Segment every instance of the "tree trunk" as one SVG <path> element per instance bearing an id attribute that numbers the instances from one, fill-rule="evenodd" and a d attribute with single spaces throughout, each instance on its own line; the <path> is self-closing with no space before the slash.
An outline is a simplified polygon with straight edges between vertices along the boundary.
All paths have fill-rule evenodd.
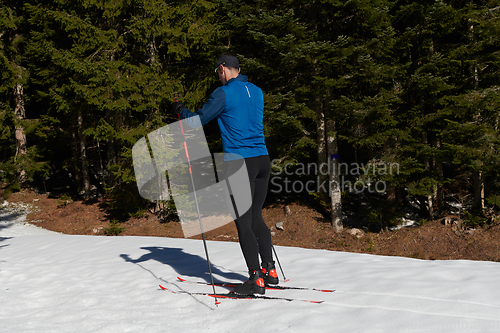
<path id="1" fill-rule="evenodd" d="M 114 175 L 110 171 L 109 173 L 110 166 L 117 163 L 117 150 L 114 138 L 107 138 L 105 143 L 106 155 L 106 163 L 105 184 L 113 184 L 115 179 Z M 106 111 L 105 119 L 109 124 L 114 125 L 113 118 L 111 109 Z"/>
<path id="2" fill-rule="evenodd" d="M 14 109 L 14 113 L 17 120 L 15 127 L 16 153 L 16 159 L 21 156 L 27 154 L 27 141 L 25 133 L 25 129 L 21 122 L 25 118 L 24 95 L 23 86 L 20 84 L 16 84 L 13 91 Z M 19 182 L 22 183 L 26 180 L 26 172 L 24 169 L 20 171 Z"/>
<path id="3" fill-rule="evenodd" d="M 78 161 L 80 160 L 79 145 L 79 139 L 77 139 L 75 131 L 73 131 L 72 134 L 72 144 L 71 144 L 73 156 L 72 160 L 73 168 L 74 179 L 77 189 L 78 192 L 83 188 L 80 169 L 78 165 Z"/>
<path id="4" fill-rule="evenodd" d="M 485 207 L 485 195 L 484 190 L 485 180 L 483 174 L 484 173 L 480 170 L 475 172 L 474 179 L 473 200 L 473 206 L 481 210 L 482 211 L 484 211 Z"/>
<path id="5" fill-rule="evenodd" d="M 439 213 L 440 212 L 441 212 L 443 207 L 444 197 L 444 193 L 443 186 L 440 182 L 440 184 L 436 184 L 434 188 L 435 202 L 435 206 Z M 443 179 L 444 175 L 443 170 L 443 164 L 440 158 L 434 158 L 433 161 L 433 167 L 440 179 Z M 433 141 L 433 146 L 439 150 L 441 147 L 441 142 L 439 138 L 435 138 Z"/>
<path id="6" fill-rule="evenodd" d="M 394 182 L 385 180 L 386 198 L 390 215 L 393 216 L 395 215 L 397 206 L 401 204 L 400 203 L 401 196 L 396 185 L 394 185 Z M 390 165 L 393 160 L 393 150 L 396 146 L 397 139 L 393 137 L 389 137 L 384 143 L 384 153 L 386 160 L 386 166 Z M 388 222 L 384 219 L 381 224 L 382 230 L 388 230 Z M 387 170 L 392 179 L 393 172 L 392 165 L 388 171 Z"/>
<path id="7" fill-rule="evenodd" d="M 426 196 L 427 204 L 427 205 L 426 209 L 430 218 L 432 218 L 434 214 L 434 204 L 435 206 L 434 199 L 435 190 L 433 187 L 433 191 Z M 425 170 L 431 171 L 431 162 L 432 161 L 425 157 L 424 162 Z M 428 137 L 427 133 L 423 133 L 422 138 L 422 143 L 425 145 L 429 144 L 428 143 Z M 422 203 L 423 206 L 426 203 Z"/>
<path id="8" fill-rule="evenodd" d="M 84 190 L 84 198 L 86 199 L 90 197 L 90 183 L 89 172 L 87 164 L 86 148 L 84 135 L 83 134 L 83 119 L 82 115 L 81 110 L 78 110 L 77 129 L 79 143 L 80 151 L 80 156 L 82 167 L 82 178 Z"/>
<path id="9" fill-rule="evenodd" d="M 318 188 L 320 188 L 319 195 L 320 199 L 326 201 L 328 197 L 328 190 L 326 193 L 320 190 L 324 188 L 329 188 L 326 186 L 321 186 L 328 182 L 328 168 L 327 149 L 325 127 L 325 115 L 322 109 L 317 111 L 316 116 L 317 143 L 318 179 Z"/>
<path id="10" fill-rule="evenodd" d="M 326 125 L 326 133 L 327 149 L 329 164 L 329 191 L 331 202 L 331 221 L 335 231 L 340 233 L 343 229 L 342 214 L 340 179 L 338 163 L 338 145 L 335 121 L 329 120 Z"/>
<path id="11" fill-rule="evenodd" d="M 484 189 L 485 181 L 482 170 L 477 170 L 479 171 L 474 171 L 473 192 L 473 207 L 480 209 L 484 211 L 485 207 L 484 202 L 485 198 L 484 197 Z M 479 80 L 478 65 L 475 61 L 473 67 L 474 85 L 474 89 L 477 90 L 479 86 Z M 473 42 L 475 40 L 474 33 L 474 25 L 471 20 L 469 20 L 470 26 L 470 37 Z M 479 118 L 480 113 L 477 117 Z"/>

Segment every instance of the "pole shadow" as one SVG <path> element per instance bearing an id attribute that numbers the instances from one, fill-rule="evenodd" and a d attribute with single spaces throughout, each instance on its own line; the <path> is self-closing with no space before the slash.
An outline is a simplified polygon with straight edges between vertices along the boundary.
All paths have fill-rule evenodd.
<path id="1" fill-rule="evenodd" d="M 166 265 L 170 266 L 181 276 L 187 276 L 200 278 L 204 280 L 208 283 L 211 283 L 211 281 L 206 259 L 199 256 L 190 254 L 185 252 L 180 248 L 156 247 L 141 247 L 141 249 L 149 251 L 149 253 L 143 255 L 137 259 L 132 259 L 129 255 L 125 254 L 120 255 L 125 261 L 136 264 L 142 267 L 140 264 L 150 260 L 154 260 Z M 214 281 L 218 280 L 215 275 L 222 277 L 225 280 L 239 280 L 243 281 L 247 279 L 247 277 L 241 274 L 232 272 L 226 272 L 222 271 L 211 263 L 211 269 L 214 276 Z"/>
<path id="2" fill-rule="evenodd" d="M 25 215 L 25 213 L 13 212 L 8 212 L 8 213 L 0 215 L 0 222 L 10 222 L 14 221 L 19 217 L 23 215 Z M 0 212 L 4 212 L 4 210 L 0 210 Z"/>
<path id="3" fill-rule="evenodd" d="M 3 209 L 0 209 L 0 234 L 4 228 L 5 229 L 12 227 L 17 219 L 18 218 L 23 215 L 22 213 L 14 212 L 7 212 Z M 13 237 L 6 237 L 0 236 L 0 241 L 4 241 L 4 240 L 12 238 Z"/>
<path id="4" fill-rule="evenodd" d="M 2 229 L 5 229 L 10 227 L 14 224 L 12 223 L 8 224 L 2 223 L 0 223 L 0 233 Z M 13 238 L 14 237 L 8 237 L 0 236 L 0 242 Z M 5 244 L 7 245 L 1 245 L 0 248 L 8 246 L 10 244 Z"/>
<path id="5" fill-rule="evenodd" d="M 11 227 L 13 224 L 14 223 L 10 223 L 8 224 L 0 222 L 0 232 L 3 228 L 4 229 Z"/>

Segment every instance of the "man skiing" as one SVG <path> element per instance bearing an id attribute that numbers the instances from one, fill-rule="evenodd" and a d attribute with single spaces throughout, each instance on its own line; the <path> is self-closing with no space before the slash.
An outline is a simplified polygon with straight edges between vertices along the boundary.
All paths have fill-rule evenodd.
<path id="1" fill-rule="evenodd" d="M 262 217 L 262 209 L 267 193 L 271 167 L 263 131 L 263 118 L 264 102 L 262 90 L 255 85 L 247 81 L 247 76 L 241 75 L 238 58 L 234 55 L 229 53 L 224 53 L 217 60 L 215 70 L 223 86 L 213 92 L 200 110 L 193 113 L 180 102 L 175 102 L 172 107 L 172 113 L 180 115 L 181 120 L 198 115 L 203 126 L 216 117 L 220 129 L 224 153 L 236 154 L 244 158 L 248 173 L 251 188 L 252 206 L 248 211 L 237 217 L 235 221 L 238 233 L 240 246 L 249 272 L 249 279 L 242 284 L 233 288 L 236 293 L 247 295 L 265 293 L 265 284 L 279 284 L 272 253 L 272 247 L 271 234 Z M 259 263 L 259 254 L 262 261 L 262 267 Z"/>

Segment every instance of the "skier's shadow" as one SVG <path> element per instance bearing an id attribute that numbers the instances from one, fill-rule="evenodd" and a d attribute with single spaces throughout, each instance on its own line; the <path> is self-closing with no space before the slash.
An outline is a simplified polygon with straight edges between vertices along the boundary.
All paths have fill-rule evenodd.
<path id="1" fill-rule="evenodd" d="M 210 275 L 208 269 L 207 260 L 197 255 L 193 255 L 185 252 L 180 248 L 156 247 L 141 247 L 141 249 L 150 251 L 148 253 L 143 255 L 137 259 L 132 259 L 128 254 L 121 254 L 120 257 L 127 261 L 138 265 L 147 270 L 140 264 L 150 260 L 154 260 L 170 266 L 181 276 L 187 276 L 196 277 L 204 279 L 207 283 L 211 283 Z M 217 276 L 220 276 L 224 280 L 238 280 L 243 281 L 248 278 L 241 274 L 230 272 L 225 272 L 216 267 L 211 262 L 211 270 L 214 276 L 214 280 L 217 281 Z"/>

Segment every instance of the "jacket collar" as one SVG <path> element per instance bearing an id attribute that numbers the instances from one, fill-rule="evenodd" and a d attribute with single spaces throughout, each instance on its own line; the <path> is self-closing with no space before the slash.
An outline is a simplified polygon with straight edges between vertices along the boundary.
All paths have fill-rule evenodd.
<path id="1" fill-rule="evenodd" d="M 246 75 L 238 74 L 238 76 L 234 78 L 233 78 L 226 82 L 226 85 L 233 81 L 236 81 L 247 82 L 248 78 L 248 76 Z"/>

